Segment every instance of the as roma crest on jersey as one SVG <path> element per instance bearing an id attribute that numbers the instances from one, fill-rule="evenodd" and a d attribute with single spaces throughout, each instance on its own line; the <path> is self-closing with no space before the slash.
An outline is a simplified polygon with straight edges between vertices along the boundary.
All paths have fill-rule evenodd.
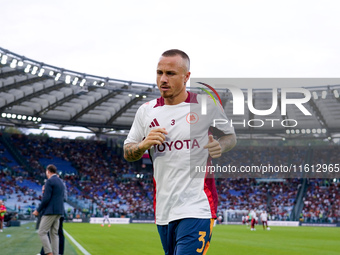
<path id="1" fill-rule="evenodd" d="M 190 124 L 194 124 L 198 122 L 199 118 L 199 117 L 196 113 L 192 112 L 191 112 L 189 113 L 188 113 L 186 117 L 186 121 Z"/>

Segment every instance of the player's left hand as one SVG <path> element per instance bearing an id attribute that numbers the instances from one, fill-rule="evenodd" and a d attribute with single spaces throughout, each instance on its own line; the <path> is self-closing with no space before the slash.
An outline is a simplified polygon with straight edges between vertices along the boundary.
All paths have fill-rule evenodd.
<path id="1" fill-rule="evenodd" d="M 33 213 L 33 215 L 38 216 L 39 214 L 39 213 L 36 209 Z"/>
<path id="2" fill-rule="evenodd" d="M 213 158 L 217 158 L 221 156 L 222 154 L 222 149 L 220 143 L 216 140 L 214 139 L 212 135 L 209 135 L 209 140 L 208 144 L 203 147 L 206 149 L 208 149 L 209 153 L 209 155 Z"/>

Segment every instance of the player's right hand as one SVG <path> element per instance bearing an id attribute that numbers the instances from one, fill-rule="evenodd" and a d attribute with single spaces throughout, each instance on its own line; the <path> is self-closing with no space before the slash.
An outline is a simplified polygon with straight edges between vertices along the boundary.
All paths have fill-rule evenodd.
<path id="1" fill-rule="evenodd" d="M 144 140 L 140 143 L 140 147 L 141 147 L 146 150 L 150 149 L 152 146 L 157 144 L 158 145 L 162 144 L 166 139 L 165 135 L 169 134 L 168 133 L 165 128 L 154 128 L 156 129 L 152 129 Z"/>

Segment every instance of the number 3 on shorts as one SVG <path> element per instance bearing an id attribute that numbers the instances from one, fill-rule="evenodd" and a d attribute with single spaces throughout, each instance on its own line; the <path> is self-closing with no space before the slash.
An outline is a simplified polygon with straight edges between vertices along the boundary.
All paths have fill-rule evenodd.
<path id="1" fill-rule="evenodd" d="M 199 250 L 197 247 L 196 251 L 199 253 L 203 253 L 202 252 L 205 246 L 205 239 L 204 239 L 206 235 L 206 232 L 204 231 L 199 231 L 199 233 L 200 237 L 198 239 L 201 243 L 202 241 L 202 246 Z"/>

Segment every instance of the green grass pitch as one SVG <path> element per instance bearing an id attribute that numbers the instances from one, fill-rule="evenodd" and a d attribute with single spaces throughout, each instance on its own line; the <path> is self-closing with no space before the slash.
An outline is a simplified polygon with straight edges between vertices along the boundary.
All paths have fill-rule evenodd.
<path id="1" fill-rule="evenodd" d="M 0 255 L 11 255 L 15 254 L 26 255 L 34 255 L 39 254 L 42 246 L 40 239 L 36 230 L 36 222 L 30 222 L 26 224 L 23 224 L 19 227 L 15 227 L 5 228 L 3 232 L 0 232 Z M 72 255 L 83 254 L 81 253 L 77 253 L 77 249 L 73 246 L 71 244 L 67 239 L 65 245 L 65 251 L 66 251 L 64 255 Z"/>
<path id="2" fill-rule="evenodd" d="M 340 255 L 340 228 L 330 227 L 271 227 L 271 231 L 266 231 L 262 230 L 262 226 L 257 226 L 257 231 L 251 231 L 246 226 L 234 225 L 217 225 L 213 230 L 212 241 L 207 255 L 236 255 L 240 254 L 263 255 L 287 255 Z M 83 224 L 67 223 L 64 228 L 79 243 L 92 255 L 110 254 L 125 255 L 153 255 L 164 254 L 161 245 L 157 230 L 156 225 L 152 224 L 141 224 L 115 225 L 102 227 L 97 224 Z"/>
<path id="3" fill-rule="evenodd" d="M 289 255 L 340 255 L 340 228 L 330 227 L 271 227 L 271 231 L 263 231 L 261 226 L 256 226 L 258 231 L 251 231 L 246 226 L 238 225 L 217 225 L 213 230 L 212 241 L 207 255 Z M 65 223 L 64 228 L 76 241 L 92 255 L 102 255 L 106 254 L 125 255 L 164 255 L 161 245 L 156 226 L 155 224 L 139 224 L 115 225 L 102 227 L 98 224 L 76 223 Z M 35 223 L 30 223 L 17 227 L 6 228 L 0 235 L 0 255 L 21 254 L 37 254 L 41 248 L 41 243 L 35 228 Z M 65 250 L 65 255 L 80 255 L 84 254 L 67 238 Z"/>

